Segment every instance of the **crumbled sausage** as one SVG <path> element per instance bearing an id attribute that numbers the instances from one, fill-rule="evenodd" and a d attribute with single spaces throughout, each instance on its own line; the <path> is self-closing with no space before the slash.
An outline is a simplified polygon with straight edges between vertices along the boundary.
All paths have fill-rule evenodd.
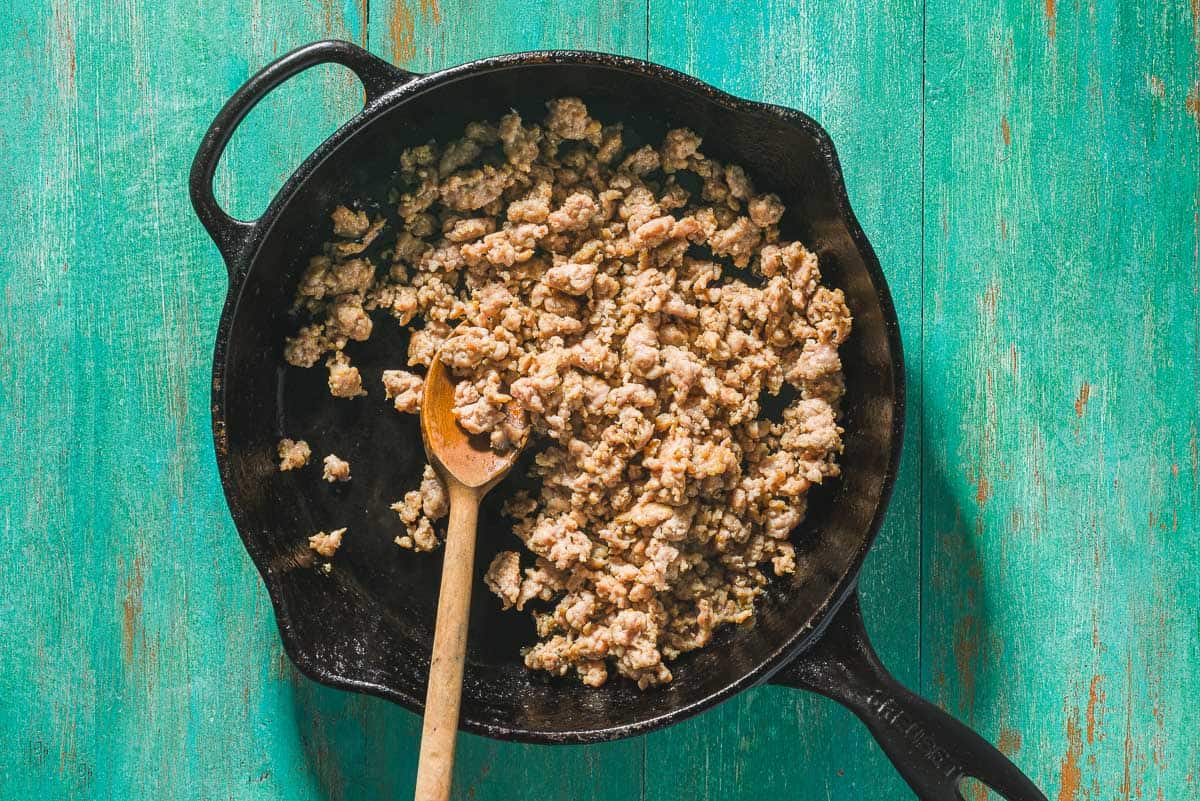
<path id="1" fill-rule="evenodd" d="M 594 283 L 598 270 L 597 266 L 591 263 L 579 264 L 568 262 L 548 270 L 543 277 L 543 281 L 549 286 L 559 291 L 572 295 L 582 295 L 588 292 Z"/>
<path id="2" fill-rule="evenodd" d="M 501 194 L 512 182 L 512 174 L 506 170 L 498 169 L 490 165 L 486 165 L 482 168 L 453 174 L 443 182 L 440 193 L 440 199 L 448 208 L 458 211 L 472 211 L 480 209 L 499 198 Z"/>
<path id="3" fill-rule="evenodd" d="M 449 512 L 449 497 L 445 486 L 432 468 L 427 465 L 424 469 L 421 483 L 418 489 L 406 493 L 403 499 L 391 505 L 391 509 L 397 513 L 406 529 L 406 534 L 395 537 L 395 543 L 404 548 L 417 551 L 429 551 L 435 549 L 439 543 L 432 523 L 447 516 Z"/>
<path id="4" fill-rule="evenodd" d="M 510 608 L 516 603 L 520 593 L 521 581 L 519 562 L 519 555 L 513 551 L 505 551 L 498 554 L 493 560 L 484 576 L 485 585 L 502 600 L 504 610 Z"/>
<path id="5" fill-rule="evenodd" d="M 349 481 L 351 477 L 350 472 L 350 463 L 333 454 L 328 454 L 323 461 L 323 470 L 322 479 L 329 483 Z"/>
<path id="6" fill-rule="evenodd" d="M 419 323 L 409 338 L 407 365 L 426 369 L 439 357 L 457 379 L 453 412 L 465 430 L 485 435 L 498 451 L 532 437 L 537 445 L 528 474 L 540 487 L 515 494 L 503 506 L 526 553 L 505 550 L 492 561 L 484 580 L 504 607 L 533 613 L 538 639 L 523 652 L 526 666 L 598 686 L 614 672 L 645 688 L 671 681 L 670 660 L 709 643 L 716 629 L 749 621 L 770 577 L 798 571 L 792 533 L 804 517 L 810 487 L 837 476 L 843 436 L 837 413 L 844 386 L 838 348 L 851 333 L 851 316 L 841 289 L 822 286 L 819 259 L 801 243 L 781 238 L 784 203 L 774 194 L 758 193 L 745 169 L 706 158 L 698 134 L 682 127 L 631 152 L 622 125 L 602 125 L 578 98 L 552 99 L 543 120 L 526 123 L 514 111 L 493 123 L 474 123 L 445 147 L 430 143 L 401 152 L 399 182 L 390 200 L 402 218 L 382 272 L 359 248 L 379 234 L 365 213 L 339 208 L 333 219 L 335 237 L 308 265 L 295 300 L 311 316 L 284 345 L 287 362 L 309 367 L 329 353 L 330 390 L 341 397 L 362 395 L 361 378 L 341 348 L 371 334 L 369 312 L 383 309 L 403 325 Z M 428 466 L 418 485 L 392 506 L 403 527 L 396 544 L 419 552 L 435 549 L 449 504 L 445 486 Z M 418 412 L 423 378 L 404 369 L 383 372 L 385 395 L 399 411 Z M 762 418 L 760 400 L 785 391 L 794 396 L 777 419 Z"/>
<path id="7" fill-rule="evenodd" d="M 660 158 L 658 153 L 653 147 L 646 145 L 628 156 L 621 164 L 621 169 L 637 176 L 643 176 L 658 169 L 660 165 Z"/>
<path id="8" fill-rule="evenodd" d="M 343 352 L 339 351 L 326 362 L 329 371 L 328 384 L 331 395 L 340 398 L 353 398 L 367 394 L 362 385 L 361 376 L 357 367 L 352 366 Z"/>
<path id="9" fill-rule="evenodd" d="M 373 263 L 364 258 L 355 258 L 344 261 L 335 261 L 325 256 L 317 256 L 310 260 L 307 270 L 302 277 L 298 294 L 302 297 L 315 300 L 349 293 L 364 294 L 370 286 L 374 278 L 375 269 Z"/>
<path id="10" fill-rule="evenodd" d="M 689 160 L 697 151 L 701 143 L 702 139 L 689 129 L 681 128 L 668 131 L 660 149 L 661 164 L 664 171 L 670 173 L 687 168 Z"/>
<path id="11" fill-rule="evenodd" d="M 382 377 L 386 399 L 393 400 L 393 405 L 396 411 L 411 414 L 419 412 L 423 389 L 423 378 L 410 372 L 402 370 L 384 370 Z"/>
<path id="12" fill-rule="evenodd" d="M 353 211 L 345 206 L 337 206 L 331 215 L 334 235 L 340 237 L 355 239 L 364 235 L 367 231 L 370 225 L 367 214 L 362 211 Z"/>
<path id="13" fill-rule="evenodd" d="M 587 108 L 579 98 L 558 98 L 547 103 L 548 113 L 546 120 L 546 128 L 558 137 L 570 140 L 576 140 L 599 137 L 601 128 L 600 124 L 589 117 Z"/>
<path id="14" fill-rule="evenodd" d="M 324 332 L 324 336 L 336 338 L 344 344 L 347 340 L 362 341 L 368 339 L 372 330 L 372 321 L 364 309 L 362 295 L 346 295 L 340 297 L 331 305 Z"/>
<path id="15" fill-rule="evenodd" d="M 586 193 L 574 192 L 566 198 L 560 208 L 548 215 L 547 223 L 551 231 L 581 231 L 588 228 L 597 209 L 594 199 Z"/>
<path id="16" fill-rule="evenodd" d="M 532 163 L 539 155 L 539 143 L 542 137 L 541 129 L 535 126 L 531 127 L 523 126 L 520 116 L 514 112 L 503 117 L 499 122 L 498 135 L 509 164 L 520 172 L 528 172 Z"/>
<path id="17" fill-rule="evenodd" d="M 347 530 L 346 528 L 339 528 L 328 533 L 321 531 L 309 537 L 309 548 L 318 554 L 328 559 L 332 558 L 342 543 L 343 536 Z"/>
<path id="18" fill-rule="evenodd" d="M 319 323 L 302 327 L 295 336 L 286 339 L 284 349 L 285 360 L 292 365 L 305 368 L 314 366 L 328 347 L 323 334 L 324 326 Z"/>
<path id="19" fill-rule="evenodd" d="M 280 460 L 279 471 L 287 471 L 306 466 L 311 456 L 311 448 L 305 440 L 293 440 L 285 437 L 278 442 L 277 451 Z"/>
<path id="20" fill-rule="evenodd" d="M 758 196 L 750 200 L 747 205 L 749 217 L 755 225 L 764 228 L 777 224 L 781 219 L 785 209 L 779 197 L 773 194 Z"/>

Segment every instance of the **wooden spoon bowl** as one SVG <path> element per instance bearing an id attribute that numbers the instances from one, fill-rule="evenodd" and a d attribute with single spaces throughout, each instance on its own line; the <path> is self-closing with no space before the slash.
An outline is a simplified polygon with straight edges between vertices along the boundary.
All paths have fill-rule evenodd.
<path id="1" fill-rule="evenodd" d="M 524 442 L 502 453 L 491 449 L 487 436 L 482 434 L 472 435 L 460 426 L 453 412 L 456 381 L 440 359 L 440 353 L 428 371 L 424 382 L 420 421 L 421 431 L 427 457 L 448 487 L 454 482 L 478 491 L 480 498 L 506 475 L 520 455 Z"/>

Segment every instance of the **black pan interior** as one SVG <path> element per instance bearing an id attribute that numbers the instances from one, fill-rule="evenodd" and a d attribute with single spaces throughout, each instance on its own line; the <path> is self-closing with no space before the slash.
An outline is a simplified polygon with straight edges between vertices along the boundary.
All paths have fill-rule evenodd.
<path id="1" fill-rule="evenodd" d="M 385 368 L 402 367 L 408 333 L 381 316 L 371 340 L 348 348 L 371 396 L 350 402 L 329 397 L 322 367 L 305 370 L 285 366 L 280 345 L 298 323 L 287 311 L 303 264 L 328 235 L 328 211 L 339 202 L 384 198 L 402 147 L 455 135 L 470 120 L 497 117 L 512 107 L 535 119 L 548 98 L 566 94 L 583 96 L 597 118 L 620 122 L 647 141 L 655 141 L 669 126 L 688 125 L 703 135 L 705 153 L 746 166 L 759 187 L 777 192 L 789 206 L 782 232 L 818 251 L 827 282 L 844 289 L 855 317 L 854 334 L 842 351 L 848 384 L 843 478 L 813 494 L 809 516 L 793 537 L 802 555 L 796 579 L 774 581 L 753 625 L 723 630 L 711 646 L 672 663 L 675 680 L 667 688 L 644 692 L 615 677 L 599 690 L 525 670 L 518 650 L 535 636 L 528 614 L 502 612 L 480 581 L 475 594 L 463 706 L 463 726 L 487 734 L 545 741 L 589 740 L 635 733 L 696 711 L 782 663 L 781 647 L 795 643 L 862 562 L 889 480 L 899 376 L 893 342 L 895 320 L 873 257 L 846 210 L 836 166 L 818 128 L 806 118 L 728 98 L 693 85 L 605 63 L 534 63 L 494 65 L 416 82 L 383 111 L 348 134 L 273 206 L 275 218 L 227 315 L 227 342 L 218 346 L 216 425 L 223 478 L 237 525 L 272 594 L 285 644 L 301 668 L 322 681 L 372 692 L 415 708 L 423 697 L 442 556 L 402 551 L 392 541 L 402 526 L 387 506 L 417 485 L 424 459 L 416 418 L 397 414 L 384 402 L 378 374 Z M 495 509 L 518 477 L 495 490 L 482 515 L 477 571 L 480 576 L 495 552 L 520 545 Z M 305 544 L 309 533 L 344 526 L 350 528 L 329 576 L 314 567 Z M 273 449 L 281 436 L 304 438 L 314 447 L 313 464 L 305 470 L 279 473 Z M 319 459 L 331 451 L 351 461 L 354 480 L 335 487 L 320 481 Z"/>

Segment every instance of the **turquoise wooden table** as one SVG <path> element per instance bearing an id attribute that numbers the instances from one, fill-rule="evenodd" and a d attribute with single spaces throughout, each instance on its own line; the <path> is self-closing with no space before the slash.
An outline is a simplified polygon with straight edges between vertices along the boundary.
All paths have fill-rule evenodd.
<path id="1" fill-rule="evenodd" d="M 420 721 L 389 703 L 322 688 L 299 676 L 281 652 L 266 594 L 231 525 L 218 484 L 208 427 L 208 368 L 226 273 L 186 199 L 185 175 L 202 130 L 232 91 L 270 58 L 318 37 L 345 37 L 418 72 L 504 51 L 552 47 L 600 49 L 643 57 L 687 71 L 734 93 L 802 108 L 824 123 L 838 143 L 852 199 L 897 295 L 911 379 L 908 449 L 887 526 L 863 576 L 866 616 L 882 655 L 899 676 L 994 740 L 1056 800 L 1200 799 L 1200 539 L 1200 0 L 823 0 L 587 1 L 558 5 L 529 0 L 207 0 L 17 0 L 0 12 L 0 208 L 4 208 L 0 320 L 0 547 L 0 796 L 4 799 L 409 799 Z M 757 688 L 687 723 L 647 737 L 591 747 L 529 747 L 463 737 L 456 782 L 461 799 L 884 799 L 912 797 L 856 720 L 829 702 L 779 688 Z M 292 81 L 251 115 L 218 173 L 218 194 L 236 214 L 255 216 L 301 157 L 356 109 L 361 89 L 348 72 L 329 66 Z"/>

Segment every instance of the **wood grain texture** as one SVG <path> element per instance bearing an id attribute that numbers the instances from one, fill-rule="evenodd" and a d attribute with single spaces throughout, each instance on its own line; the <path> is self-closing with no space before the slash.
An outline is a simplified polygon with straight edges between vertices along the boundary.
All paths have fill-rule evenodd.
<path id="1" fill-rule="evenodd" d="M 1137 4 L 931 3 L 927 29 L 924 510 L 923 646 L 925 691 L 1005 747 L 1059 801 L 1198 798 L 1195 694 L 1200 685 L 1197 651 L 1200 587 L 1197 577 L 1197 295 L 1198 129 L 1186 106 L 1200 66 L 1198 6 L 1160 0 Z"/>
<path id="2" fill-rule="evenodd" d="M 5 299 L 0 326 L 4 384 L 0 441 L 15 472 L 4 471 L 2 542 L 14 568 L 0 571 L 0 726 L 6 745 L 0 761 L 0 796 L 6 798 L 324 798 L 323 743 L 313 741 L 307 692 L 285 665 L 266 595 L 231 526 L 214 467 L 208 417 L 210 350 L 227 280 L 216 252 L 191 212 L 184 179 L 200 135 L 227 96 L 272 55 L 320 36 L 352 36 L 360 21 L 316 4 L 212 2 L 200 13 L 193 4 L 30 2 L 9 4 L 0 22 L 5 83 L 0 129 L 8 166 L 0 172 L 0 198 L 22 221 L 7 238 L 0 275 Z M 241 137 L 218 179 L 221 191 L 252 211 L 265 183 L 282 177 L 360 95 L 352 77 L 331 77 L 300 87 L 302 107 L 268 108 L 270 119 L 250 120 L 249 135 L 271 142 L 263 148 Z"/>
<path id="3" fill-rule="evenodd" d="M 208 3 L 23 0 L 0 14 L 1 201 L 12 217 L 0 259 L 0 449 L 9 467 L 0 486 L 0 675 L 0 799 L 391 799 L 411 796 L 420 719 L 385 702 L 326 689 L 299 677 L 282 654 L 266 595 L 228 519 L 208 442 L 208 365 L 226 278 L 218 256 L 190 210 L 184 179 L 198 139 L 219 106 L 251 72 L 290 48 L 327 35 L 348 38 L 419 72 L 510 50 L 571 46 L 651 57 L 742 95 L 801 107 L 829 129 L 838 145 L 852 201 L 891 281 L 905 332 L 911 400 L 906 458 L 886 529 L 864 572 L 864 609 L 881 654 L 896 673 L 997 741 L 1058 801 L 1200 800 L 1200 580 L 1200 463 L 1200 5 L 1194 0 L 993 3 L 934 0 L 711 2 L 588 0 L 568 5 L 521 0 L 218 0 Z M 544 748 L 461 738 L 455 796 L 463 799 L 911 798 L 857 722 L 826 701 L 763 687 L 670 730 L 646 738 L 588 747 Z M 217 176 L 217 194 L 239 216 L 254 216 L 300 159 L 362 101 L 351 75 L 331 66 L 294 79 L 247 118 Z"/>
<path id="4" fill-rule="evenodd" d="M 415 786 L 415 801 L 447 801 L 451 793 L 470 616 L 470 599 L 474 585 L 475 548 L 479 504 L 484 492 L 461 485 L 450 475 L 447 488 L 450 501 L 450 513 L 444 545 L 444 556 L 438 599 L 435 634 L 432 647 Z M 422 414 L 429 408 L 427 391 L 422 403 Z"/>

